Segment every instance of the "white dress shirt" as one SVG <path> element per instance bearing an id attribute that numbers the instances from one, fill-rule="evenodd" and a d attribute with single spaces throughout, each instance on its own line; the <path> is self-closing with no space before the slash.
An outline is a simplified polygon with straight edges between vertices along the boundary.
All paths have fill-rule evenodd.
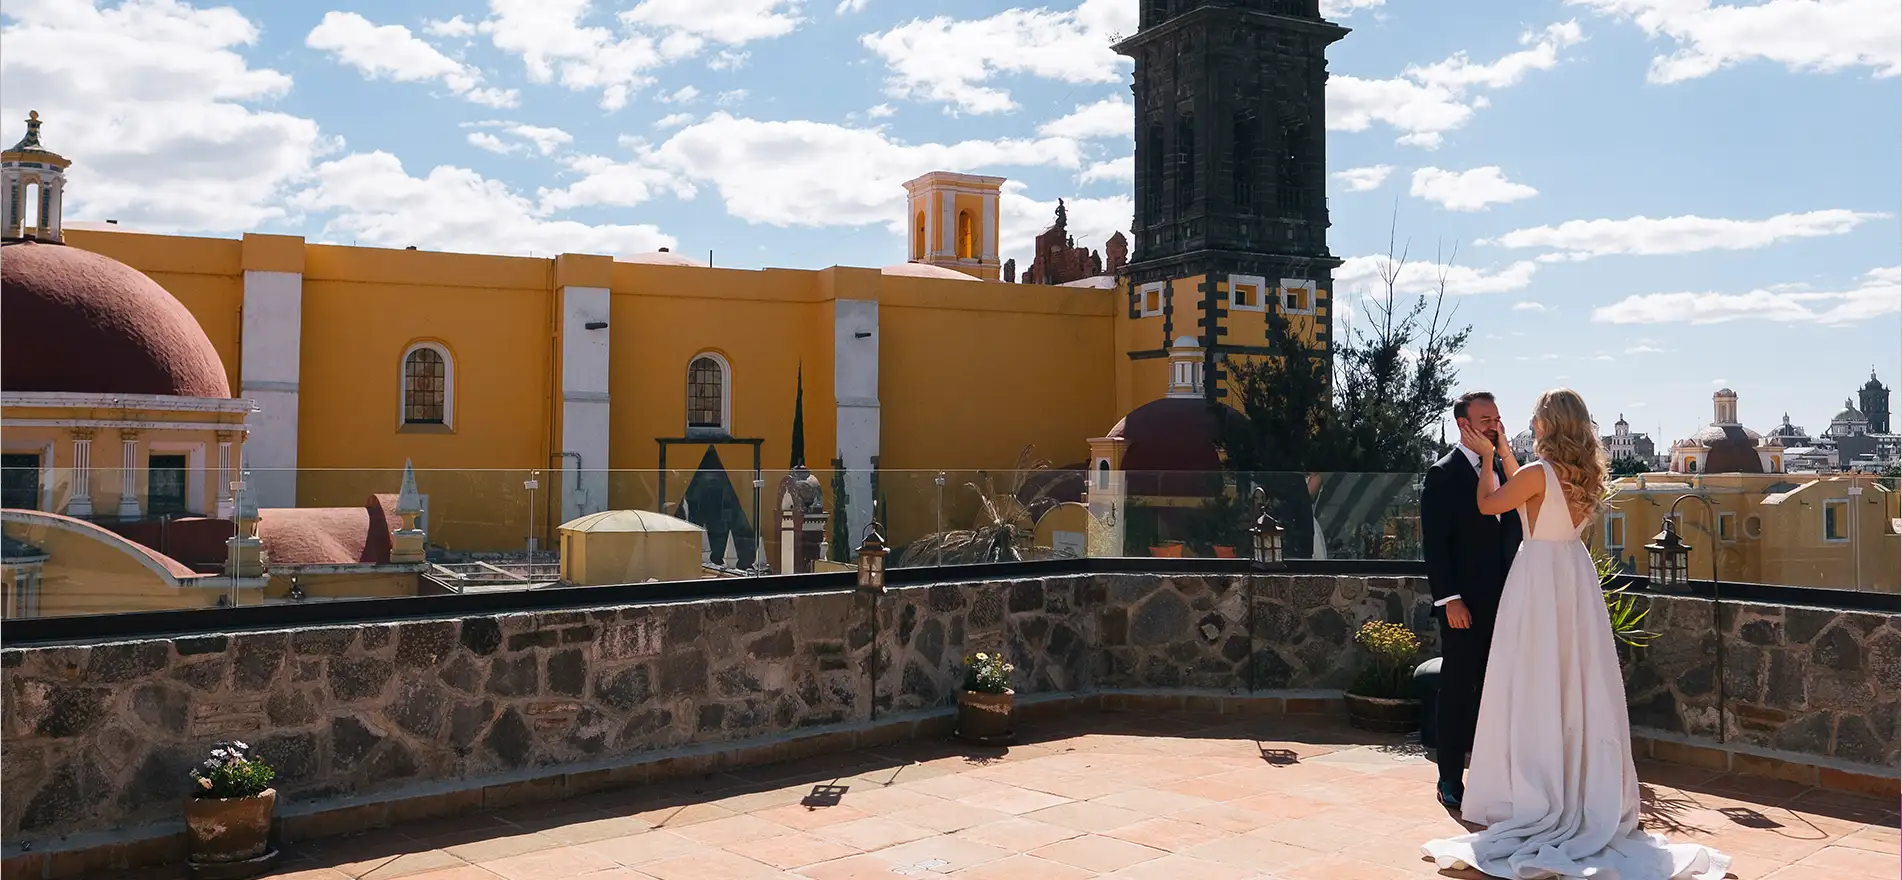
<path id="1" fill-rule="evenodd" d="M 1457 448 L 1462 452 L 1477 474 L 1481 472 L 1481 464 L 1482 458 L 1480 454 L 1461 443 Z M 1455 594 L 1435 602 L 1436 607 L 1443 606 L 1453 601 L 1461 598 L 1461 594 Z M 1500 519 L 1500 514 L 1493 514 L 1496 520 Z"/>

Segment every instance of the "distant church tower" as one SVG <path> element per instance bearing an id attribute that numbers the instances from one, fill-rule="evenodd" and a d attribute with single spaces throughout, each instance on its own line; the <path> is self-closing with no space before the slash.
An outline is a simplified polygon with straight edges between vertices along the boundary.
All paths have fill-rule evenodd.
<path id="1" fill-rule="evenodd" d="M 957 270 L 984 280 L 999 280 L 1001 265 L 998 255 L 998 201 L 1004 178 L 938 171 L 925 174 L 907 182 L 910 250 L 909 261 Z"/>
<path id="2" fill-rule="evenodd" d="M 1868 420 L 1870 433 L 1887 434 L 1891 432 L 1890 408 L 1890 389 L 1883 386 L 1872 369 L 1869 380 L 1859 391 L 1861 410 Z"/>
<path id="3" fill-rule="evenodd" d="M 1114 48 L 1134 60 L 1135 156 L 1134 256 L 1124 273 L 1129 281 L 1131 318 L 1154 313 L 1144 286 L 1170 281 L 1160 306 L 1167 325 L 1158 348 L 1185 332 L 1199 337 L 1204 359 L 1204 394 L 1221 396 L 1219 356 L 1226 353 L 1263 353 L 1262 341 L 1222 336 L 1217 330 L 1236 295 L 1288 305 L 1287 311 L 1313 315 L 1316 347 L 1329 347 L 1331 271 L 1341 263 L 1327 248 L 1325 130 L 1326 49 L 1349 31 L 1320 18 L 1317 0 L 1142 0 L 1138 32 Z M 1184 280 L 1200 276 L 1199 289 L 1186 290 Z"/>
<path id="4" fill-rule="evenodd" d="M 0 154 L 0 228 L 0 237 L 20 238 L 30 229 L 40 241 L 60 241 L 62 233 L 64 171 L 71 164 L 69 160 L 43 147 L 40 140 L 41 123 L 37 110 L 29 113 L 26 132 L 20 141 Z M 32 210 L 33 225 L 27 226 L 29 206 Z"/>

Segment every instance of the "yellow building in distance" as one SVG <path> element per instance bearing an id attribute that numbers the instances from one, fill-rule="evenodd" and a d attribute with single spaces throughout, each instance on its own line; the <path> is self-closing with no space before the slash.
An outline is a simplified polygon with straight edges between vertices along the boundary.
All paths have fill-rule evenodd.
<path id="1" fill-rule="evenodd" d="M 118 380 L 89 376 L 84 400 L 71 391 L 74 355 L 84 358 L 87 340 L 43 333 L 34 345 L 9 312 L 4 383 L 9 485 L 7 505 L 123 525 L 156 515 L 229 519 L 238 482 L 270 524 L 274 508 L 363 509 L 364 499 L 391 490 L 410 461 L 430 547 L 452 553 L 506 553 L 552 546 L 560 524 L 607 509 L 658 510 L 704 526 L 716 563 L 772 569 L 778 536 L 773 488 L 800 456 L 828 487 L 826 506 L 854 544 L 877 513 L 895 543 L 966 522 L 935 521 L 934 473 L 1015 468 L 1026 446 L 1056 464 L 1097 470 L 1090 446 L 1127 413 L 1166 396 L 1184 344 L 1198 365 L 1227 357 L 1196 349 L 1196 338 L 1264 339 L 1272 310 L 1319 347 L 1327 338 L 1328 259 L 1305 279 L 1199 275 L 1130 285 L 1111 275 L 1060 286 L 998 282 L 998 178 L 935 171 L 907 183 L 911 259 L 882 268 L 715 269 L 671 253 L 521 257 L 330 245 L 282 235 L 248 234 L 236 239 L 146 234 L 102 224 L 61 224 L 58 198 L 11 215 L 7 254 L 71 250 L 151 280 L 196 324 L 120 341 L 154 364 L 188 363 L 192 383 L 220 373 L 221 388 L 163 387 L 140 399 Z M 40 146 L 34 119 L 30 158 L 59 167 L 23 169 L 9 150 L 6 184 L 63 188 L 64 159 Z M 1195 372 L 1198 389 L 1211 399 L 1223 394 L 1221 371 Z M 183 440 L 135 424 L 143 419 L 198 433 Z M 946 497 L 956 519 L 974 515 L 973 504 Z"/>

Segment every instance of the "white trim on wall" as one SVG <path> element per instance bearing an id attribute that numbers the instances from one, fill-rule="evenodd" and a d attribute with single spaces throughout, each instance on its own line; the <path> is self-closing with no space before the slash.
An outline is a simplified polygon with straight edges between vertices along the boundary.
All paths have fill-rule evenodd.
<path id="1" fill-rule="evenodd" d="M 1277 291 L 1279 308 L 1284 314 L 1311 315 L 1315 313 L 1316 290 L 1314 281 L 1306 279 L 1282 278 Z M 1287 303 L 1287 291 L 1292 288 L 1304 291 L 1302 298 L 1303 306 L 1290 308 Z"/>
<path id="2" fill-rule="evenodd" d="M 249 413 L 258 409 L 255 401 L 243 398 L 210 398 L 141 394 L 118 394 L 114 395 L 60 392 L 8 392 L 0 395 L 0 405 L 8 407 L 63 407 L 93 409 L 129 409 L 147 411 L 186 412 Z"/>
<path id="3" fill-rule="evenodd" d="M 1149 282 L 1140 286 L 1138 290 L 1138 311 L 1140 317 L 1153 317 L 1162 315 L 1167 301 L 1167 282 Z M 1150 307 L 1149 293 L 1156 293 L 1154 309 Z"/>
<path id="4" fill-rule="evenodd" d="M 404 349 L 398 363 L 397 379 L 398 385 L 398 401 L 397 424 L 399 429 L 410 424 L 425 425 L 434 423 L 411 423 L 407 421 L 407 366 L 410 356 L 418 350 L 427 349 L 433 350 L 442 358 L 444 365 L 444 380 L 443 427 L 453 430 L 455 421 L 455 381 L 456 371 L 454 358 L 444 344 L 430 340 L 414 341 Z"/>
<path id="5" fill-rule="evenodd" d="M 1228 276 L 1229 296 L 1229 306 L 1231 310 L 1244 311 L 1265 311 L 1266 300 L 1269 290 L 1264 277 L 1256 275 L 1236 275 L 1232 274 Z M 1237 294 L 1238 289 L 1249 289 L 1252 293 L 1250 303 L 1244 304 Z"/>
<path id="6" fill-rule="evenodd" d="M 731 414 L 733 387 L 733 371 L 730 363 L 721 352 L 709 349 L 698 352 L 689 358 L 686 373 L 683 379 L 683 400 L 690 404 L 692 365 L 702 358 L 712 359 L 721 369 L 721 385 L 719 423 L 717 427 L 695 426 L 691 424 L 691 413 L 689 412 L 684 436 L 693 437 L 716 436 L 730 436 L 732 432 L 732 421 Z"/>

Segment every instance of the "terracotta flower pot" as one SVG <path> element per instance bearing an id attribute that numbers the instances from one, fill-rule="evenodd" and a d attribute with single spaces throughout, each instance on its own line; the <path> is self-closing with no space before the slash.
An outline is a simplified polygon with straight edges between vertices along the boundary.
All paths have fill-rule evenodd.
<path id="1" fill-rule="evenodd" d="M 1009 740 L 1013 734 L 1014 691 L 1008 689 L 1001 693 L 982 693 L 970 691 L 961 691 L 958 698 L 958 735 L 968 741 L 983 744 L 1000 744 Z"/>
<path id="2" fill-rule="evenodd" d="M 193 864 L 226 864 L 256 860 L 265 855 L 268 848 L 276 798 L 275 789 L 267 789 L 256 796 L 240 798 L 193 798 L 186 803 L 185 812 L 189 835 L 190 859 Z"/>
<path id="3" fill-rule="evenodd" d="M 1369 697 L 1349 693 L 1344 695 L 1350 726 L 1364 730 L 1392 733 L 1408 733 L 1419 729 L 1422 709 L 1421 701 L 1414 699 L 1398 699 Z"/>

